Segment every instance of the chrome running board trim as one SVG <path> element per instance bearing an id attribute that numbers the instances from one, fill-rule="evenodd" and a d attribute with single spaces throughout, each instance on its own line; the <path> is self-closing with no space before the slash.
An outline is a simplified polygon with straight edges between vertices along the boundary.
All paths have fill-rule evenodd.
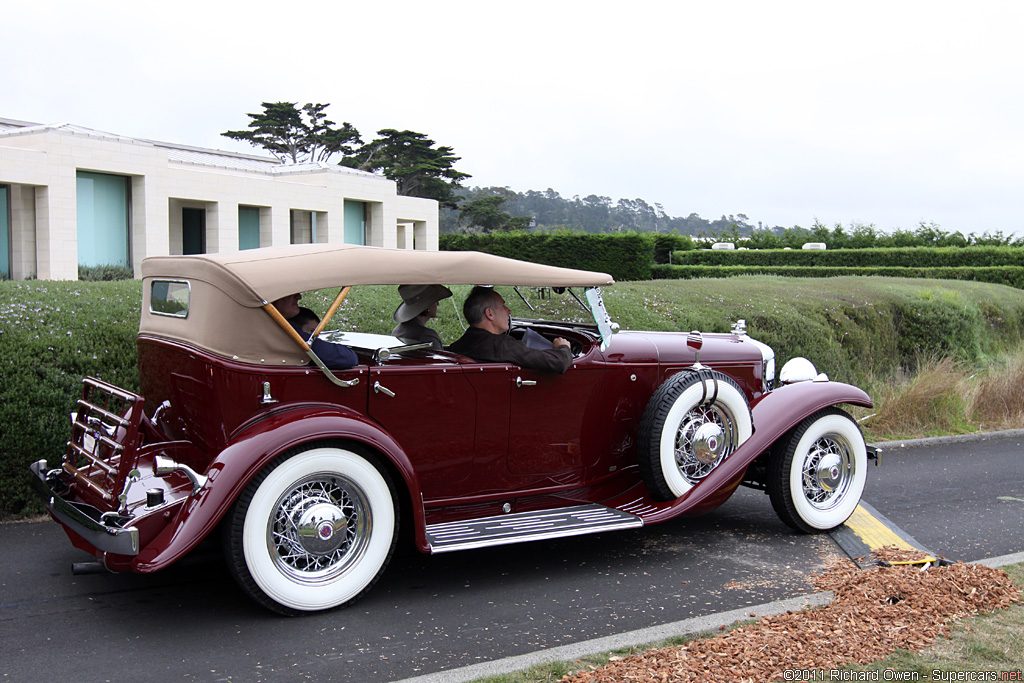
<path id="1" fill-rule="evenodd" d="M 635 515 L 597 504 L 588 504 L 568 507 L 502 515 L 471 520 L 433 524 L 426 527 L 427 540 L 432 553 L 438 553 L 548 539 L 567 537 L 643 526 L 643 520 Z"/>

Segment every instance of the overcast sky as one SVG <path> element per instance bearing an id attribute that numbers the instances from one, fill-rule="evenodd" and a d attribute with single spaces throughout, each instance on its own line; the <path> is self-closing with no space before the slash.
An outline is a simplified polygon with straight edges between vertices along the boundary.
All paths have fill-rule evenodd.
<path id="1" fill-rule="evenodd" d="M 564 197 L 598 195 L 659 203 L 670 216 L 746 214 L 754 225 L 871 224 L 886 232 L 934 222 L 944 231 L 1024 233 L 1024 4 L 1017 0 L 808 2 L 687 0 L 459 2 L 397 0 L 304 2 L 81 2 L 40 0 L 7 4 L 0 14 L 0 117 L 44 123 L 71 123 L 128 136 L 245 152 L 256 150 L 218 135 L 225 130 L 244 128 L 262 101 L 325 102 L 331 119 L 351 122 L 368 140 L 381 128 L 411 129 L 455 150 L 469 186 L 507 186 L 517 191 L 554 189 Z"/>

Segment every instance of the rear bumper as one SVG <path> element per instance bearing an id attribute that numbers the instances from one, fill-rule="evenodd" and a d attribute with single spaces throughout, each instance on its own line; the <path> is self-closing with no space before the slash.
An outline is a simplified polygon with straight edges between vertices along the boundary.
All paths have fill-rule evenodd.
<path id="1" fill-rule="evenodd" d="M 42 498 L 50 515 L 64 526 L 100 551 L 113 554 L 132 556 L 139 554 L 139 532 L 135 526 L 118 526 L 116 520 L 104 517 L 117 517 L 111 513 L 104 513 L 92 506 L 68 501 L 61 497 L 57 487 L 59 479 L 48 472 L 46 460 L 40 460 L 30 465 L 32 486 Z"/>

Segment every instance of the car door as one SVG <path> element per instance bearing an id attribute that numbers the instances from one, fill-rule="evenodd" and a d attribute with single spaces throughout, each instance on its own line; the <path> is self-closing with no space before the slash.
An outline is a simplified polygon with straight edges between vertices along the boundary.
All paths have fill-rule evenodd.
<path id="1" fill-rule="evenodd" d="M 369 414 L 393 436 L 408 456 L 418 476 L 424 495 L 428 497 L 457 495 L 461 489 L 455 485 L 472 474 L 474 466 L 477 419 L 476 393 L 457 363 L 432 361 L 428 363 L 399 362 L 369 369 Z"/>
<path id="2" fill-rule="evenodd" d="M 604 395 L 604 366 L 591 361 L 601 353 L 594 348 L 586 357 L 576 359 L 567 372 L 558 374 L 514 367 L 510 373 L 510 410 L 508 468 L 515 475 L 547 475 L 577 471 L 592 465 L 600 458 L 610 415 L 604 415 L 607 399 Z"/>

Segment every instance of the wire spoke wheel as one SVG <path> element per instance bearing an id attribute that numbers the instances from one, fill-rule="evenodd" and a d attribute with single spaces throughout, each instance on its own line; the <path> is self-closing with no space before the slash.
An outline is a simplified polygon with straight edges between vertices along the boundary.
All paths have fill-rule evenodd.
<path id="1" fill-rule="evenodd" d="M 801 474 L 804 496 L 811 505 L 820 510 L 826 510 L 841 502 L 855 479 L 855 461 L 851 444 L 842 435 L 830 434 L 816 441 L 807 455 Z"/>
<path id="2" fill-rule="evenodd" d="M 349 479 L 318 473 L 284 494 L 276 506 L 276 512 L 268 524 L 268 544 L 272 549 L 276 563 L 282 572 L 296 580 L 315 583 L 326 580 L 343 571 L 356 560 L 367 545 L 372 524 L 371 514 L 364 492 Z"/>
<path id="3" fill-rule="evenodd" d="M 739 437 L 736 428 L 736 417 L 722 406 L 717 404 L 709 406 L 698 406 L 688 413 L 679 428 L 676 441 L 675 459 L 683 478 L 691 484 L 695 484 L 704 478 L 728 456 L 732 454 L 738 446 Z"/>
<path id="4" fill-rule="evenodd" d="M 367 455 L 335 447 L 308 447 L 291 450 L 270 464 L 253 479 L 234 504 L 225 526 L 225 551 L 234 578 L 255 601 L 272 610 L 290 615 L 339 607 L 358 599 L 375 583 L 391 558 L 397 538 L 398 507 L 389 476 Z"/>
<path id="5" fill-rule="evenodd" d="M 859 503 L 866 482 L 867 454 L 863 436 L 855 421 L 845 412 L 837 408 L 829 408 L 809 416 L 775 444 L 769 457 L 767 488 L 773 506 L 782 521 L 796 530 L 808 533 L 832 530 L 846 521 Z"/>
<path id="6" fill-rule="evenodd" d="M 738 448 L 753 432 L 749 405 L 741 389 L 730 377 L 713 371 L 679 373 L 667 379 L 654 394 L 648 403 L 641 422 L 638 439 L 640 471 L 653 498 L 660 500 L 671 500 L 677 498 L 702 481 Z"/>

